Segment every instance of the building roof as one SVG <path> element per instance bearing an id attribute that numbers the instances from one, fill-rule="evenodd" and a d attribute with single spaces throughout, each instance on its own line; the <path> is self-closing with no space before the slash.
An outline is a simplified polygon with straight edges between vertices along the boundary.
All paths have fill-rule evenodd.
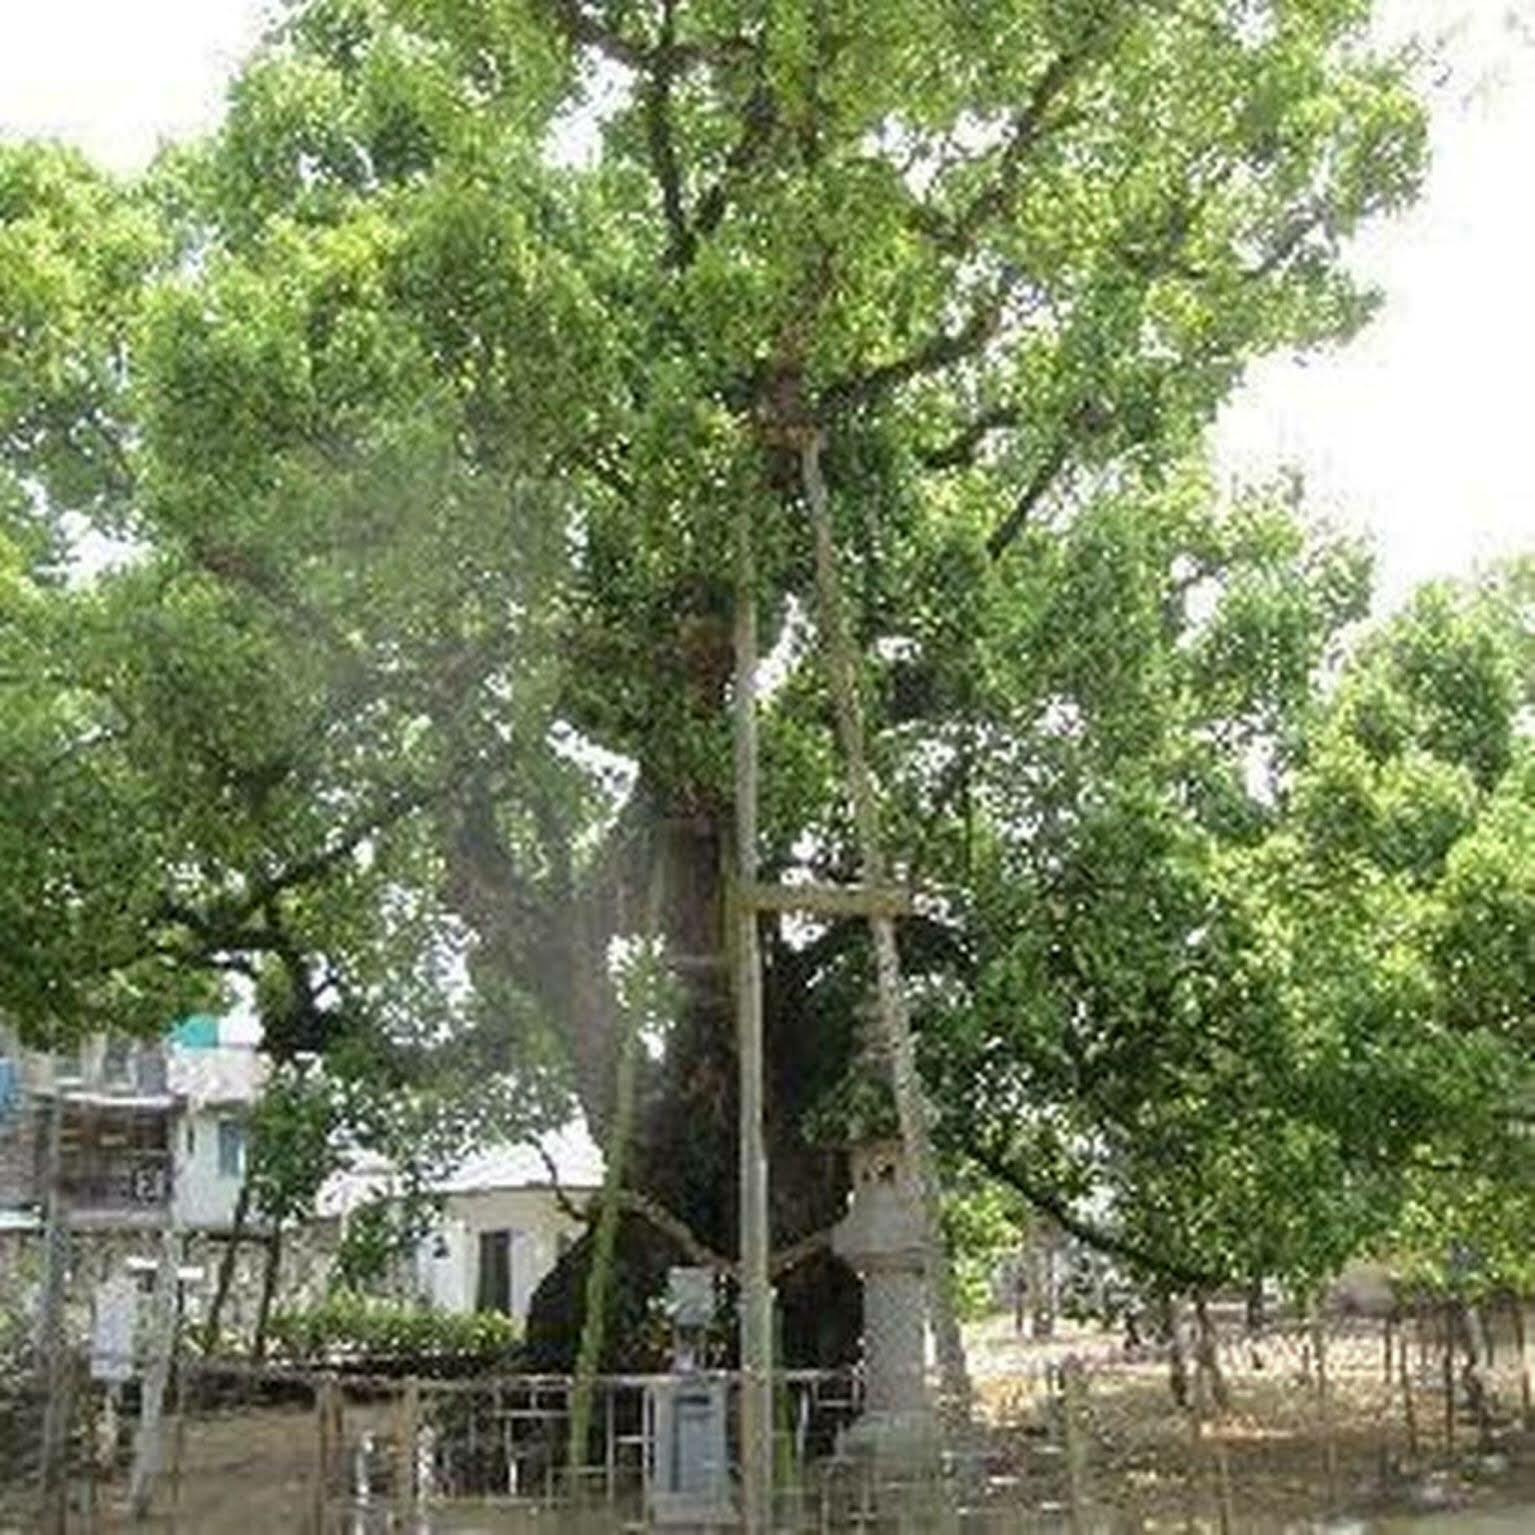
<path id="1" fill-rule="evenodd" d="M 583 1119 L 578 1118 L 531 1143 L 498 1145 L 470 1158 L 438 1186 L 439 1193 L 464 1193 L 506 1188 L 559 1186 L 572 1189 L 596 1189 L 603 1181 L 604 1164 L 601 1152 L 591 1138 Z"/>
<path id="2" fill-rule="evenodd" d="M 589 1136 L 584 1121 L 578 1119 L 529 1143 L 504 1143 L 470 1157 L 432 1189 L 434 1193 L 459 1195 L 519 1188 L 549 1188 L 556 1180 L 561 1188 L 579 1191 L 596 1189 L 602 1184 L 604 1163 L 600 1152 Z M 322 1217 L 346 1217 L 361 1204 L 394 1191 L 394 1168 L 378 1154 L 366 1153 L 355 1159 L 350 1166 L 329 1176 L 316 1198 L 316 1213 Z"/>

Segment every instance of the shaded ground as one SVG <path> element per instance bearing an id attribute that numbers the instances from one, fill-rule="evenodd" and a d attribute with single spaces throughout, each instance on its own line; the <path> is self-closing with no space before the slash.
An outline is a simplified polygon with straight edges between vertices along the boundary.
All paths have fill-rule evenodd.
<path id="1" fill-rule="evenodd" d="M 1307 1529 L 1333 1518 L 1341 1529 L 1425 1509 L 1497 1510 L 1535 1502 L 1535 1440 L 1520 1427 L 1518 1359 L 1507 1351 L 1486 1375 L 1494 1403 L 1485 1437 L 1460 1398 L 1453 1422 L 1446 1422 L 1442 1359 L 1429 1338 L 1407 1342 L 1407 1387 L 1401 1381 L 1402 1339 L 1395 1339 L 1388 1379 L 1384 1327 L 1374 1321 L 1339 1324 L 1324 1345 L 1327 1391 L 1321 1394 L 1310 1342 L 1300 1332 L 1276 1333 L 1250 1345 L 1233 1328 L 1217 1353 L 1230 1400 L 1198 1424 L 1174 1402 L 1165 1359 L 1130 1356 L 1117 1336 L 1068 1328 L 1047 1344 L 1017 1338 L 1009 1318 L 995 1318 L 973 1330 L 971 1350 L 978 1395 L 1023 1508 L 1070 1501 L 1069 1454 L 1076 1450 L 1078 1506 L 1096 1528 L 1127 1531 L 1203 1527 L 1257 1532 Z M 1060 1368 L 1071 1355 L 1082 1361 L 1073 1430 L 1068 1436 Z M 1486 1529 L 1535 1529 L 1535 1511 L 1501 1513 Z M 1443 1529 L 1474 1531 L 1469 1513 Z M 1378 1528 L 1425 1529 L 1416 1522 Z"/>

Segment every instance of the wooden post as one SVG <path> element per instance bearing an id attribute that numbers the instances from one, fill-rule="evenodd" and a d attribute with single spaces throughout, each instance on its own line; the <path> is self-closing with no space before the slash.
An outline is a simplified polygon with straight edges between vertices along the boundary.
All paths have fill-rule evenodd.
<path id="1" fill-rule="evenodd" d="M 156 1480 L 164 1466 L 164 1406 L 175 1344 L 178 1240 L 174 1229 L 168 1226 L 163 1231 L 155 1282 L 149 1368 L 142 1389 L 139 1424 L 135 1440 L 134 1461 L 130 1477 L 129 1502 L 134 1520 L 147 1518 Z"/>
<path id="2" fill-rule="evenodd" d="M 335 1380 L 327 1376 L 318 1383 L 315 1398 L 315 1458 L 311 1512 L 311 1535 L 326 1535 L 331 1480 L 338 1446 L 336 1442 L 336 1424 L 339 1416 Z"/>
<path id="3" fill-rule="evenodd" d="M 1083 1535 L 1089 1527 L 1086 1518 L 1086 1448 L 1084 1431 L 1085 1379 L 1081 1360 L 1073 1355 L 1067 1358 L 1062 1367 L 1062 1414 L 1064 1445 L 1068 1477 L 1069 1511 L 1069 1525 L 1072 1535 Z"/>
<path id="4" fill-rule="evenodd" d="M 926 1289 L 940 1375 L 939 1418 L 952 1439 L 968 1430 L 971 1392 L 953 1293 L 953 1280 L 942 1235 L 940 1194 L 927 1119 L 927 1107 L 916 1068 L 893 918 L 877 911 L 868 917 L 874 949 L 878 1008 L 902 1141 L 915 1173 L 923 1210 Z M 825 482 L 821 468 L 822 432 L 807 431 L 802 442 L 802 478 L 813 529 L 819 613 L 830 688 L 841 745 L 863 879 L 873 889 L 885 884 L 877 799 L 866 752 L 864 726 L 851 638 L 845 613 Z"/>
<path id="5" fill-rule="evenodd" d="M 1409 1456 L 1414 1462 L 1418 1459 L 1419 1451 L 1418 1428 L 1414 1401 L 1410 1360 L 1411 1354 L 1411 1343 L 1404 1328 L 1400 1335 L 1398 1352 L 1400 1365 L 1400 1378 L 1407 1435 Z"/>
<path id="6" fill-rule="evenodd" d="M 1236 1528 L 1228 1451 L 1224 1437 L 1218 1437 L 1214 1442 L 1218 1487 L 1218 1518 L 1220 1535 L 1232 1535 Z"/>
<path id="7" fill-rule="evenodd" d="M 414 1376 L 406 1380 L 397 1403 L 395 1434 L 395 1490 L 397 1506 L 403 1520 L 407 1519 L 417 1505 L 417 1457 L 420 1413 L 420 1381 Z"/>
<path id="8" fill-rule="evenodd" d="M 742 1512 L 745 1535 L 763 1535 L 770 1529 L 773 1496 L 770 1247 L 767 1170 L 764 1128 L 762 984 L 757 909 L 746 896 L 757 876 L 758 790 L 756 579 L 749 504 L 743 500 L 735 521 L 735 547 L 733 744 L 735 833 L 732 951 L 738 1045 L 738 1137 L 741 1264 L 740 1329 L 741 1389 L 740 1418 Z"/>

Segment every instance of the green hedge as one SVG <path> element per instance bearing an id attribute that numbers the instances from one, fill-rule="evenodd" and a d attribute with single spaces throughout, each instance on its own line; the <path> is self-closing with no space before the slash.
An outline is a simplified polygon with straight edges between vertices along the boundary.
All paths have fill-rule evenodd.
<path id="1" fill-rule="evenodd" d="M 452 1359 L 488 1364 L 508 1361 L 520 1339 L 518 1326 L 508 1317 L 493 1313 L 454 1314 L 342 1292 L 309 1309 L 275 1312 L 268 1327 L 274 1351 L 293 1360 L 321 1362 L 345 1357 Z"/>

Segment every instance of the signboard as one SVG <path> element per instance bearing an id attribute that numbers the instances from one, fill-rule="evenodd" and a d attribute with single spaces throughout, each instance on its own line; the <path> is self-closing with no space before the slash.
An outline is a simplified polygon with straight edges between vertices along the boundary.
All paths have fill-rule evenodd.
<path id="1" fill-rule="evenodd" d="M 139 1307 L 139 1290 L 133 1280 L 125 1275 L 117 1275 L 99 1284 L 94 1293 L 94 1314 L 90 1363 L 91 1376 L 95 1379 L 112 1383 L 120 1383 L 131 1379 L 135 1372 L 135 1336 Z"/>

